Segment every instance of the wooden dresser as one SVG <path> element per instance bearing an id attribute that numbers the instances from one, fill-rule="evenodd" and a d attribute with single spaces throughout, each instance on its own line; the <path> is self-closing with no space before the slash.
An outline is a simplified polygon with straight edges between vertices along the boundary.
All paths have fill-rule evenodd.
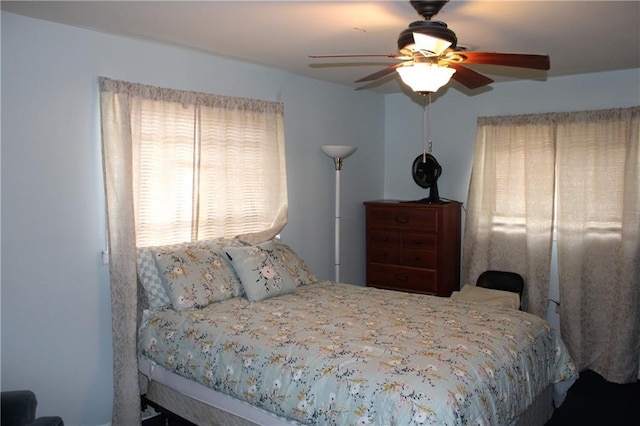
<path id="1" fill-rule="evenodd" d="M 455 202 L 431 204 L 382 200 L 364 203 L 366 210 L 366 238 L 367 286 L 403 291 L 443 296 L 448 296 L 460 286 L 461 203 Z"/>

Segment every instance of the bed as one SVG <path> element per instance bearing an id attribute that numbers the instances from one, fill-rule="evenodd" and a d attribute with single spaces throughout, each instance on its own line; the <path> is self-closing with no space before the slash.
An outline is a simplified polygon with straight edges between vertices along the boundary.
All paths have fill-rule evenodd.
<path id="1" fill-rule="evenodd" d="M 139 330 L 139 368 L 147 399 L 197 424 L 257 424 L 274 425 L 297 424 L 339 425 L 362 424 L 385 425 L 499 425 L 544 424 L 552 412 L 552 384 L 575 380 L 575 368 L 562 341 L 544 319 L 506 307 L 317 280 L 291 248 L 275 240 L 256 245 L 246 245 L 240 241 L 218 239 L 199 243 L 139 249 L 138 266 L 144 308 Z"/>

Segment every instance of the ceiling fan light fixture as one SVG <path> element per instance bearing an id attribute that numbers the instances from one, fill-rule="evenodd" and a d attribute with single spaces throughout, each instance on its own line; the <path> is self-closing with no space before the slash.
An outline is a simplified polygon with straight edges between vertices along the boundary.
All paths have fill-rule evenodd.
<path id="1" fill-rule="evenodd" d="M 433 63 L 415 63 L 410 66 L 401 66 L 396 69 L 404 83 L 410 87 L 413 91 L 421 93 L 424 92 L 435 92 L 443 86 L 448 83 L 455 72 L 455 69 L 448 67 L 443 67 Z"/>

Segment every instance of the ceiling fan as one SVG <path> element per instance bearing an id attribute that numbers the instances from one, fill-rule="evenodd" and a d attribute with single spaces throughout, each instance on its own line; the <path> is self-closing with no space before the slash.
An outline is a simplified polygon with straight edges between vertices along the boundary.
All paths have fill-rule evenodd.
<path id="1" fill-rule="evenodd" d="M 356 54 L 334 55 L 311 55 L 310 58 L 365 57 L 386 57 L 402 61 L 357 80 L 356 83 L 374 81 L 397 71 L 403 81 L 415 91 L 421 93 L 435 92 L 452 78 L 470 89 L 475 89 L 489 84 L 494 81 L 462 64 L 483 64 L 546 70 L 550 68 L 549 55 L 502 53 L 469 51 L 458 46 L 456 34 L 442 21 L 432 20 L 449 0 L 440 1 L 409 1 L 413 8 L 425 19 L 413 22 L 399 34 L 397 42 L 399 54 Z"/>

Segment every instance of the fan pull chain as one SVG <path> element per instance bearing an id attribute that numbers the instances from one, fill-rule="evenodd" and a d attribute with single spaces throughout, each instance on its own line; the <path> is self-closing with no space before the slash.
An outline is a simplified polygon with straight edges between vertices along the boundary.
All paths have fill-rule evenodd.
<path id="1" fill-rule="evenodd" d="M 423 158 L 423 162 L 426 162 L 426 153 L 432 154 L 432 149 L 433 143 L 430 138 L 431 116 L 431 97 L 432 93 L 430 91 L 428 94 L 428 109 L 427 111 L 426 102 L 423 106 L 423 135 L 424 139 Z"/>
<path id="2" fill-rule="evenodd" d="M 426 163 L 426 154 L 428 144 L 427 127 L 427 123 L 426 125 L 427 120 L 426 103 L 423 103 L 423 153 L 423 157 L 422 161 Z"/>
<path id="3" fill-rule="evenodd" d="M 428 110 L 429 116 L 428 124 L 429 130 L 429 138 L 428 151 L 430 155 L 432 152 L 432 145 L 433 143 L 431 139 L 431 133 L 432 113 L 431 105 L 432 101 L 432 92 L 429 92 L 428 97 L 429 95 L 429 106 Z"/>

